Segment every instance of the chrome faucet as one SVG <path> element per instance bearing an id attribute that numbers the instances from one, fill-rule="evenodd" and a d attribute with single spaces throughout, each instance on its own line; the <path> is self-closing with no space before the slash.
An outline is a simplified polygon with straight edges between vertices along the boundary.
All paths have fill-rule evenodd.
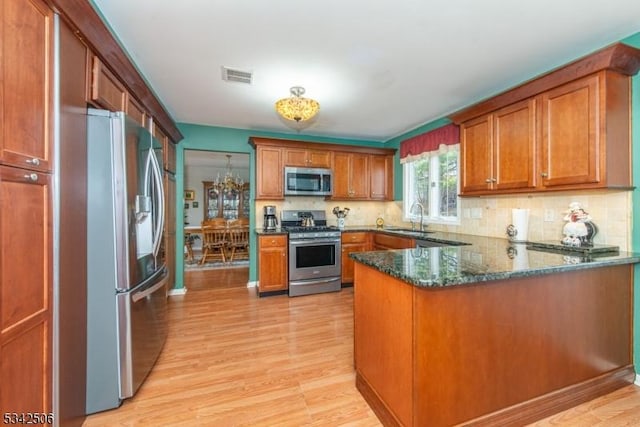
<path id="1" fill-rule="evenodd" d="M 420 220 L 419 231 L 424 231 L 423 218 L 424 213 L 424 209 L 423 205 L 419 202 L 418 201 L 414 201 L 410 208 L 410 215 L 413 213 L 414 207 L 418 207 L 420 212 Z M 412 230 L 416 231 L 415 230 L 415 225 L 413 221 L 413 217 L 411 217 Z"/>

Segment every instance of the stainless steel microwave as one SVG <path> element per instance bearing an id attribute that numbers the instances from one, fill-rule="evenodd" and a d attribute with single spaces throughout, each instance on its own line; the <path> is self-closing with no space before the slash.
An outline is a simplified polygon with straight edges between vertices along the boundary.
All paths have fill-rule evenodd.
<path id="1" fill-rule="evenodd" d="M 299 196 L 303 195 L 316 196 L 327 196 L 332 194 L 332 185 L 333 175 L 331 169 L 321 168 L 312 168 L 284 167 L 284 196 L 291 195 Z"/>

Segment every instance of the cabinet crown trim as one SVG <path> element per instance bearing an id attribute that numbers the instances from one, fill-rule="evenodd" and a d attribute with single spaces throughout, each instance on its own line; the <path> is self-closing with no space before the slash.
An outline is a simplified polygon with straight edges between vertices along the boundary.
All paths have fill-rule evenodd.
<path id="1" fill-rule="evenodd" d="M 380 148 L 368 146 L 359 146 L 317 142 L 309 142 L 293 140 L 253 137 L 249 137 L 249 144 L 254 147 L 261 146 L 273 146 L 284 149 L 293 148 L 320 150 L 325 150 L 345 152 L 356 152 L 370 154 L 393 155 L 396 153 L 397 149 L 393 148 Z"/>

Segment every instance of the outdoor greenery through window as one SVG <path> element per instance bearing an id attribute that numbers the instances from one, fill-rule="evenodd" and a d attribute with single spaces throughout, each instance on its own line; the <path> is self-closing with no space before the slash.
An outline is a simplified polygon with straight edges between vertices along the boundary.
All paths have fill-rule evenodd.
<path id="1" fill-rule="evenodd" d="M 427 153 L 427 155 L 405 161 L 403 165 L 404 173 L 404 215 L 406 220 L 420 221 L 420 211 L 417 202 L 423 206 L 423 216 L 424 222 L 453 223 L 459 223 L 458 183 L 459 169 L 459 144 L 451 146 L 446 150 Z"/>

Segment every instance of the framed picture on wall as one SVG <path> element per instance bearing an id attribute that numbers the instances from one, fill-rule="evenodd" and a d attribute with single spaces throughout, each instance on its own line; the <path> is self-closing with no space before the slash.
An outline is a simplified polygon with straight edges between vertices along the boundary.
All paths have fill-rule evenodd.
<path id="1" fill-rule="evenodd" d="M 194 201 L 192 202 L 193 208 L 198 208 L 199 206 L 198 202 L 196 201 Z"/>
<path id="2" fill-rule="evenodd" d="M 185 200 L 190 201 L 195 200 L 195 191 L 193 190 L 185 190 L 184 194 L 184 198 Z"/>

